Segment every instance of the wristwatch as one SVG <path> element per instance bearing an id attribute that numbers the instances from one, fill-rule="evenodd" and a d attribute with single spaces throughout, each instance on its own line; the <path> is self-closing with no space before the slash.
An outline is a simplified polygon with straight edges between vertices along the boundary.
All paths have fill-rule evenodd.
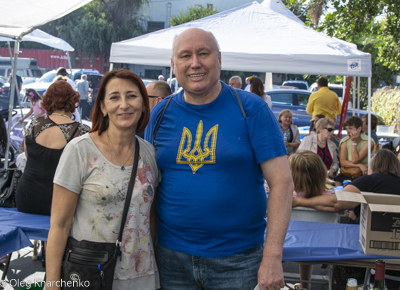
<path id="1" fill-rule="evenodd" d="M 359 144 L 357 143 L 352 143 L 352 145 L 357 146 Z"/>

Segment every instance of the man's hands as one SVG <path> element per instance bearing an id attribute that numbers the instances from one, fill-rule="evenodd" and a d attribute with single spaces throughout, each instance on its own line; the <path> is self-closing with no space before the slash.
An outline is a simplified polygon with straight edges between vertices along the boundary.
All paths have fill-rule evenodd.
<path id="1" fill-rule="evenodd" d="M 269 257 L 264 256 L 259 269 L 258 274 L 258 282 L 260 286 L 260 289 L 265 290 L 277 290 L 282 288 L 285 286 L 281 259 L 277 258 Z"/>

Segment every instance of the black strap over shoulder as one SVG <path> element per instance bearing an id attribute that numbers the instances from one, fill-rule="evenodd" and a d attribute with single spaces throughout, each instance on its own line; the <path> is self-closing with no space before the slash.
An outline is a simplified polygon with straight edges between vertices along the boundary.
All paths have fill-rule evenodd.
<path id="1" fill-rule="evenodd" d="M 241 102 L 240 98 L 236 89 L 234 88 L 235 93 L 239 104 L 240 108 L 245 119 L 246 121 L 247 119 L 247 117 Z"/>
<path id="2" fill-rule="evenodd" d="M 135 145 L 135 155 L 134 162 L 130 179 L 126 198 L 124 205 L 123 213 L 121 223 L 120 229 L 116 243 L 116 246 L 114 255 L 114 259 L 117 259 L 121 254 L 120 246 L 121 246 L 122 237 L 123 231 L 129 208 L 134 187 L 137 172 L 140 148 L 138 139 L 135 137 L 136 140 Z"/>

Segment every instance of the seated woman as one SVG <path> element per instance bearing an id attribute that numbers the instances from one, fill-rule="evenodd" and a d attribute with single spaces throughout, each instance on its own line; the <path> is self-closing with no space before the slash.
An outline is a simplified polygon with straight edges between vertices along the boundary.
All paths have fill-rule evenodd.
<path id="1" fill-rule="evenodd" d="M 35 214 L 50 215 L 50 210 L 53 192 L 53 179 L 61 155 L 66 144 L 74 138 L 86 133 L 91 129 L 87 126 L 73 121 L 71 119 L 72 114 L 75 110 L 75 104 L 79 99 L 79 94 L 71 88 L 67 82 L 59 81 L 50 86 L 43 97 L 42 106 L 46 111 L 48 115 L 37 118 L 34 117 L 27 129 L 25 137 L 25 147 L 27 159 L 26 167 L 20 179 L 16 194 L 16 200 L 18 211 Z"/>
<path id="2" fill-rule="evenodd" d="M 272 101 L 270 96 L 265 94 L 264 89 L 264 85 L 262 79 L 258 77 L 252 77 L 250 81 L 250 92 L 251 92 L 259 96 L 268 104 L 269 108 L 272 108 Z"/>
<path id="3" fill-rule="evenodd" d="M 325 183 L 327 175 L 325 165 L 317 154 L 308 150 L 300 150 L 290 156 L 288 160 L 294 183 L 294 190 L 293 197 L 303 197 L 302 199 L 312 198 L 313 197 L 323 195 L 334 195 L 334 191 L 327 188 Z M 310 280 L 312 271 L 312 265 L 306 265 L 300 264 L 299 267 L 301 280 Z M 301 288 L 310 289 L 310 283 L 301 283 Z"/>
<path id="4" fill-rule="evenodd" d="M 347 136 L 341 140 L 339 147 L 339 154 L 340 164 L 342 168 L 340 174 L 334 178 L 338 183 L 342 184 L 344 180 L 350 180 L 352 181 L 356 178 L 355 175 L 352 176 L 345 172 L 344 170 L 348 168 L 354 168 L 358 170 L 360 175 L 366 175 L 368 172 L 368 136 L 362 133 L 362 121 L 360 117 L 356 116 L 351 116 L 345 120 L 344 125 L 347 132 Z M 375 144 L 373 140 L 371 140 L 371 152 L 375 151 Z"/>
<path id="5" fill-rule="evenodd" d="M 318 114 L 314 116 L 314 118 L 311 122 L 310 130 L 309 131 L 309 135 L 317 134 L 315 125 L 319 119 L 325 118 L 325 115 L 322 114 Z"/>
<path id="6" fill-rule="evenodd" d="M 317 121 L 316 126 L 316 130 L 317 134 L 311 135 L 304 138 L 299 146 L 299 150 L 309 150 L 313 152 L 318 154 L 322 160 L 325 166 L 327 171 L 329 179 L 334 177 L 339 167 L 339 160 L 337 152 L 337 147 L 334 142 L 330 140 L 333 134 L 334 130 L 335 123 L 332 119 L 328 118 L 322 118 Z"/>
<path id="7" fill-rule="evenodd" d="M 300 133 L 297 127 L 297 126 L 292 123 L 292 115 L 293 115 L 291 111 L 287 109 L 281 111 L 278 117 L 278 122 L 280 123 L 281 129 L 282 132 L 284 136 L 284 140 L 288 154 L 290 155 L 296 151 L 300 144 Z"/>

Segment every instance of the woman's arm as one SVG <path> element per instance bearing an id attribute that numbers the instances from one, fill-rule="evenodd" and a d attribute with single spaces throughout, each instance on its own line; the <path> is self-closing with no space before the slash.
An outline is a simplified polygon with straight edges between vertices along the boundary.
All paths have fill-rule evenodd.
<path id="1" fill-rule="evenodd" d="M 340 156 L 339 158 L 341 166 L 354 167 L 359 167 L 359 165 L 358 165 L 353 162 L 348 160 L 347 146 L 347 142 L 342 142 L 344 143 L 340 144 Z"/>
<path id="2" fill-rule="evenodd" d="M 331 212 L 336 212 L 347 209 L 351 209 L 359 205 L 359 203 L 346 201 L 338 201 L 335 194 L 328 194 L 326 195 L 322 195 L 310 198 L 299 198 L 293 197 L 292 207 L 296 207 L 300 206 L 313 208 L 317 210 Z M 360 190 L 356 187 L 352 185 L 347 185 L 345 191 L 351 192 L 360 193 Z"/>
<path id="3" fill-rule="evenodd" d="M 79 197 L 79 195 L 61 186 L 54 184 L 52 207 L 51 208 L 51 213 L 50 232 L 49 230 L 46 258 L 46 289 L 49 290 L 60 289 L 58 281 L 59 282 L 61 278 L 61 264 L 71 226 Z M 50 288 L 49 285 L 53 285 Z"/>

